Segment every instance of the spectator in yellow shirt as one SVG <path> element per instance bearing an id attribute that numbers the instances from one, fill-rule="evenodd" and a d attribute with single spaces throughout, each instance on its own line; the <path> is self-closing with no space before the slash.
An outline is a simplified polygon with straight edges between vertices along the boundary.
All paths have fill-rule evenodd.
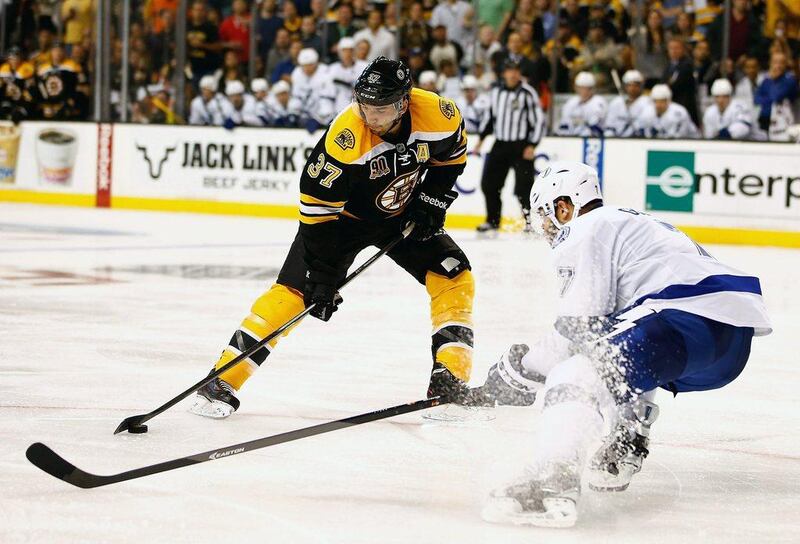
<path id="1" fill-rule="evenodd" d="M 71 46 L 82 42 L 85 34 L 90 33 L 93 27 L 93 20 L 96 7 L 96 0 L 64 0 L 61 11 L 64 32 L 63 41 L 71 50 Z"/>

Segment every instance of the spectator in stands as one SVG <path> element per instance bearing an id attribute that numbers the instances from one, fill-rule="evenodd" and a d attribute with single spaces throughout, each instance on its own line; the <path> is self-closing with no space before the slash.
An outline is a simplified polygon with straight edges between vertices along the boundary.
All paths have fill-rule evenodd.
<path id="1" fill-rule="evenodd" d="M 569 23 L 566 19 L 561 19 L 559 23 L 557 35 L 555 39 L 550 41 L 545 45 L 544 52 L 544 56 L 548 58 L 552 58 L 554 48 L 558 63 L 556 73 L 556 92 L 569 92 L 571 89 L 571 83 L 570 76 L 574 60 L 578 56 L 580 48 L 582 47 L 582 42 L 575 34 Z"/>
<path id="2" fill-rule="evenodd" d="M 339 60 L 328 67 L 328 71 L 333 88 L 334 94 L 334 112 L 338 113 L 345 109 L 352 101 L 352 97 L 353 87 L 356 80 L 367 66 L 367 63 L 363 61 L 356 61 L 354 53 L 355 43 L 352 37 L 345 37 L 339 40 L 337 48 Z"/>
<path id="3" fill-rule="evenodd" d="M 369 41 L 365 39 L 356 41 L 355 54 L 356 59 L 361 61 L 368 62 L 370 58 L 371 45 Z"/>
<path id="4" fill-rule="evenodd" d="M 326 59 L 326 49 L 323 43 L 323 41 L 317 30 L 316 22 L 312 16 L 308 15 L 302 18 L 300 38 L 304 48 L 314 49 L 322 59 Z"/>
<path id="5" fill-rule="evenodd" d="M 649 89 L 660 81 L 668 66 L 667 49 L 665 34 L 662 24 L 662 17 L 658 10 L 653 9 L 647 13 L 645 26 L 633 29 L 630 36 L 633 53 L 634 67 L 645 77 L 645 88 Z"/>
<path id="6" fill-rule="evenodd" d="M 380 56 L 385 56 L 391 59 L 397 59 L 396 41 L 394 35 L 384 26 L 382 13 L 377 9 L 373 9 L 369 14 L 367 21 L 367 27 L 355 34 L 354 37 L 357 43 L 362 40 L 369 42 L 370 48 L 367 60 L 373 60 Z"/>
<path id="7" fill-rule="evenodd" d="M 800 54 L 800 4 L 795 0 L 766 0 L 766 10 L 765 33 L 770 39 L 777 39 L 784 40 L 792 49 L 795 54 Z"/>
<path id="8" fill-rule="evenodd" d="M 291 109 L 291 102 L 290 93 L 291 89 L 290 84 L 282 80 L 274 84 L 271 89 L 266 101 L 268 118 L 270 126 L 282 128 L 292 128 L 297 126 L 298 119 L 297 112 Z"/>
<path id="9" fill-rule="evenodd" d="M 262 59 L 266 59 L 274 45 L 278 30 L 284 26 L 282 17 L 279 14 L 277 8 L 277 0 L 263 0 L 260 6 L 259 15 L 256 21 L 256 30 L 259 54 Z"/>
<path id="10" fill-rule="evenodd" d="M 493 58 L 496 69 L 496 77 L 499 81 L 502 77 L 502 68 L 505 64 L 507 60 L 511 60 L 518 64 L 520 71 L 525 82 L 538 80 L 537 67 L 530 59 L 523 54 L 523 42 L 519 33 L 515 32 L 511 32 L 508 37 L 505 49 L 496 53 Z"/>
<path id="11" fill-rule="evenodd" d="M 601 1 L 597 1 L 589 6 L 589 32 L 592 24 L 599 24 L 603 29 L 605 36 L 617 43 L 622 42 L 622 34 L 615 23 L 614 16 L 614 11 L 607 5 Z"/>
<path id="12" fill-rule="evenodd" d="M 85 35 L 91 34 L 95 9 L 95 0 L 63 0 L 61 7 L 61 19 L 63 31 L 63 42 L 67 48 L 67 54 L 71 53 L 71 47 L 76 44 L 80 44 L 83 40 Z"/>
<path id="13" fill-rule="evenodd" d="M 327 37 L 325 61 L 329 62 L 333 59 L 337 58 L 337 46 L 342 38 L 354 36 L 357 30 L 353 22 L 353 9 L 350 4 L 342 2 L 336 7 L 336 19 L 325 23 L 326 27 Z"/>
<path id="14" fill-rule="evenodd" d="M 145 37 L 146 42 L 152 63 L 156 67 L 161 67 L 165 65 L 170 64 L 175 57 L 175 30 L 174 11 L 162 10 L 158 18 L 161 23 L 159 26 L 160 30 L 153 32 L 149 32 Z M 132 38 L 131 43 L 137 43 L 140 38 Z"/>
<path id="15" fill-rule="evenodd" d="M 207 75 L 200 79 L 199 86 L 200 94 L 193 99 L 190 105 L 190 109 L 189 124 L 193 125 L 216 126 L 220 126 L 223 124 L 221 103 L 225 98 L 217 92 L 218 86 L 218 82 L 214 76 Z"/>
<path id="16" fill-rule="evenodd" d="M 291 41 L 289 32 L 284 28 L 279 28 L 276 33 L 274 45 L 267 55 L 265 69 L 265 73 L 271 80 L 274 83 L 277 79 L 271 79 L 272 75 L 279 64 L 291 59 L 290 49 Z"/>
<path id="17" fill-rule="evenodd" d="M 246 81 L 245 69 L 239 60 L 238 54 L 232 50 L 227 50 L 223 56 L 223 61 L 222 65 L 214 74 L 218 81 L 220 81 L 223 88 L 228 81 Z"/>
<path id="18" fill-rule="evenodd" d="M 295 34 L 299 32 L 302 23 L 302 19 L 298 11 L 296 3 L 292 0 L 283 0 L 282 9 L 282 19 L 283 17 L 284 28 L 288 30 L 290 34 Z"/>
<path id="19" fill-rule="evenodd" d="M 402 50 L 401 55 L 407 58 L 410 50 L 427 48 L 431 41 L 430 28 L 424 18 L 423 6 L 421 2 L 413 2 L 410 7 L 408 16 L 400 29 L 401 43 Z"/>
<path id="20" fill-rule="evenodd" d="M 669 62 L 661 80 L 670 87 L 672 100 L 686 108 L 695 126 L 698 122 L 697 95 L 697 82 L 695 81 L 693 64 L 687 55 L 685 43 L 680 38 L 670 38 L 667 44 L 667 51 Z"/>
<path id="21" fill-rule="evenodd" d="M 747 0 L 733 0 L 730 18 L 729 44 L 728 57 L 739 63 L 743 62 L 745 55 L 760 56 L 764 54 L 764 40 L 761 29 L 761 23 L 753 13 Z M 711 51 L 711 56 L 718 61 L 722 58 L 723 50 L 725 17 L 717 17 L 708 29 L 707 36 Z"/>
<path id="22" fill-rule="evenodd" d="M 366 28 L 369 14 L 371 10 L 369 5 L 368 0 L 352 0 L 353 12 L 353 25 L 359 30 Z M 358 39 L 356 43 L 358 48 Z M 429 17 L 429 13 L 425 16 Z"/>
<path id="23" fill-rule="evenodd" d="M 561 4 L 561 8 L 559 16 L 561 20 L 565 20 L 570 27 L 581 40 L 585 39 L 588 32 L 588 10 L 587 6 L 580 6 L 578 0 L 564 0 Z"/>
<path id="24" fill-rule="evenodd" d="M 147 25 L 148 29 L 154 34 L 162 33 L 165 29 L 167 19 L 170 17 L 174 20 L 176 15 L 178 4 L 178 0 L 151 0 L 145 4 L 143 11 L 144 21 Z"/>
<path id="25" fill-rule="evenodd" d="M 670 30 L 670 37 L 682 39 L 687 45 L 692 46 L 701 40 L 705 39 L 704 35 L 699 32 L 695 29 L 694 19 L 692 14 L 682 11 L 677 16 L 675 25 L 672 26 Z"/>
<path id="26" fill-rule="evenodd" d="M 303 49 L 302 44 L 299 40 L 294 40 L 289 47 L 289 55 L 287 59 L 277 64 L 271 75 L 271 82 L 274 83 L 280 80 L 284 80 L 291 84 L 291 74 L 298 65 L 297 62 L 299 53 Z"/>
<path id="27" fill-rule="evenodd" d="M 201 0 L 195 0 L 192 4 L 189 20 L 187 22 L 187 51 L 188 63 L 191 69 L 193 86 L 196 87 L 202 77 L 215 72 L 219 66 L 221 47 L 217 27 L 207 20 L 207 11 L 205 2 Z"/>
<path id="28" fill-rule="evenodd" d="M 646 110 L 641 119 L 642 129 L 642 134 L 649 138 L 672 139 L 695 138 L 699 137 L 699 132 L 685 107 L 672 101 L 672 92 L 667 84 L 658 84 L 653 87 L 650 95 L 653 101 L 653 107 Z"/>
<path id="29" fill-rule="evenodd" d="M 733 88 L 730 82 L 726 79 L 718 79 L 711 85 L 711 93 L 715 102 L 705 110 L 703 117 L 703 136 L 707 139 L 743 140 L 752 139 L 754 122 L 752 110 L 747 104 L 732 98 Z"/>
<path id="30" fill-rule="evenodd" d="M 421 73 L 418 81 L 417 86 L 420 88 L 431 92 L 438 93 L 437 82 L 438 84 L 438 77 L 436 72 L 432 70 L 426 70 Z"/>
<path id="31" fill-rule="evenodd" d="M 720 63 L 712 59 L 711 56 L 709 43 L 703 39 L 697 43 L 692 50 L 693 68 L 693 76 L 704 96 L 706 96 L 711 85 L 715 79 L 717 79 L 720 73 Z"/>
<path id="32" fill-rule="evenodd" d="M 464 23 L 468 13 L 472 13 L 473 9 L 471 4 L 463 0 L 441 0 L 437 6 L 433 9 L 429 23 L 431 27 L 435 28 L 442 24 L 446 29 L 448 38 L 459 45 L 463 50 L 474 41 L 474 36 L 470 28 L 467 28 Z"/>
<path id="33" fill-rule="evenodd" d="M 79 118 L 78 106 L 80 102 L 78 87 L 82 69 L 73 61 L 67 57 L 64 45 L 60 42 L 54 42 L 50 52 L 51 63 L 40 65 L 37 71 L 37 80 L 41 84 L 37 85 L 38 94 L 37 99 L 41 117 L 47 120 L 74 120 Z"/>
<path id="34" fill-rule="evenodd" d="M 298 59 L 298 65 L 291 74 L 292 97 L 300 116 L 299 124 L 311 132 L 328 125 L 335 115 L 334 107 L 335 91 L 328 75 L 328 65 L 320 64 L 318 53 L 313 49 L 307 48 L 299 52 Z"/>
<path id="35" fill-rule="evenodd" d="M 605 35 L 604 27 L 600 21 L 593 20 L 590 24 L 587 39 L 582 48 L 579 56 L 575 61 L 573 68 L 589 71 L 595 75 L 597 92 L 603 94 L 614 92 L 615 88 L 611 74 L 612 70 L 618 70 L 622 68 L 620 56 L 620 47 L 610 38 Z"/>
<path id="36" fill-rule="evenodd" d="M 676 22 L 678 15 L 684 11 L 685 0 L 660 0 L 655 3 L 663 18 L 663 22 L 664 28 L 671 28 Z"/>
<path id="37" fill-rule="evenodd" d="M 708 27 L 716 21 L 723 12 L 722 4 L 724 0 L 693 0 L 693 8 L 695 16 L 695 25 L 697 30 L 702 34 L 707 34 Z"/>
<path id="38" fill-rule="evenodd" d="M 239 61 L 244 65 L 248 64 L 250 52 L 250 16 L 248 6 L 246 0 L 233 0 L 232 5 L 232 14 L 223 20 L 219 28 L 219 37 L 222 42 L 222 47 L 234 51 L 237 55 Z"/>
<path id="39" fill-rule="evenodd" d="M 540 44 L 544 43 L 544 32 L 541 19 L 538 17 L 539 12 L 534 4 L 533 0 L 518 0 L 514 12 L 509 11 L 506 15 L 501 25 L 498 30 L 498 34 L 501 38 L 507 40 L 508 36 L 511 32 L 516 32 L 521 33 L 521 28 L 523 24 L 529 23 L 533 26 L 531 40 Z"/>
<path id="40" fill-rule="evenodd" d="M 423 71 L 432 70 L 432 67 L 428 59 L 426 51 L 420 48 L 417 48 L 409 50 L 408 65 L 411 72 L 412 81 L 419 81 L 419 76 Z"/>
<path id="41" fill-rule="evenodd" d="M 450 60 L 458 65 L 463 57 L 463 50 L 458 43 L 448 39 L 447 28 L 443 25 L 437 25 L 432 32 L 432 44 L 429 50 L 429 58 L 430 62 L 436 71 L 439 71 L 441 63 L 445 60 Z"/>
<path id="42" fill-rule="evenodd" d="M 497 41 L 494 29 L 488 25 L 482 25 L 479 31 L 477 41 L 468 49 L 471 66 L 482 65 L 484 71 L 488 71 L 492 69 L 490 58 L 496 53 L 502 51 L 503 47 L 499 41 Z"/>
<path id="43" fill-rule="evenodd" d="M 456 99 L 456 103 L 464 121 L 467 132 L 471 134 L 476 134 L 479 132 L 481 120 L 486 113 L 490 105 L 488 95 L 480 91 L 478 79 L 473 75 L 468 74 L 463 77 L 460 87 L 462 88 L 460 94 Z"/>
<path id="44" fill-rule="evenodd" d="M 52 29 L 48 27 L 40 29 L 37 34 L 37 41 L 38 49 L 29 56 L 29 60 L 34 64 L 34 68 L 37 68 L 41 65 L 51 62 L 50 54 L 50 50 L 54 40 L 54 33 Z"/>
<path id="45" fill-rule="evenodd" d="M 792 109 L 792 102 L 798 97 L 798 82 L 795 76 L 788 71 L 788 58 L 783 52 L 776 52 L 771 55 L 768 73 L 758 88 L 755 97 L 755 102 L 760 108 L 758 122 L 760 128 L 768 132 L 769 140 L 785 140 L 785 130 L 794 123 L 794 117 Z"/>
<path id="46" fill-rule="evenodd" d="M 225 100 L 223 100 L 221 105 L 222 115 L 222 126 L 229 130 L 247 124 L 259 124 L 258 120 L 250 117 L 255 110 L 254 105 L 255 100 L 253 96 L 246 93 L 244 84 L 240 81 L 228 81 L 225 86 Z"/>
<path id="47" fill-rule="evenodd" d="M 742 77 L 737 82 L 735 88 L 735 98 L 739 99 L 749 105 L 753 105 L 755 97 L 758 87 L 763 80 L 764 76 L 761 72 L 758 59 L 754 57 L 747 57 L 744 61 L 742 67 Z"/>
<path id="48" fill-rule="evenodd" d="M 461 77 L 460 79 L 457 65 L 451 59 L 444 59 L 441 63 L 437 82 L 437 86 L 441 96 L 448 98 L 455 101 L 461 94 Z"/>
<path id="49" fill-rule="evenodd" d="M 641 135 L 642 129 L 640 121 L 646 111 L 653 106 L 652 99 L 643 93 L 644 89 L 644 77 L 638 70 L 627 70 L 621 79 L 625 90 L 625 96 L 617 96 L 610 102 L 604 125 L 604 132 L 606 136 L 617 137 L 628 137 Z"/>
<path id="50" fill-rule="evenodd" d="M 482 0 L 476 4 L 478 11 L 477 16 L 479 21 L 491 27 L 495 32 L 499 31 L 504 20 L 507 15 L 512 12 L 517 0 Z"/>
<path id="51" fill-rule="evenodd" d="M 584 137 L 595 136 L 602 136 L 604 129 L 603 124 L 606 116 L 607 106 L 605 99 L 595 94 L 596 81 L 594 75 L 588 72 L 579 72 L 575 78 L 574 83 L 576 95 L 569 98 L 562 108 L 560 119 L 556 134 L 566 136 L 580 136 Z"/>

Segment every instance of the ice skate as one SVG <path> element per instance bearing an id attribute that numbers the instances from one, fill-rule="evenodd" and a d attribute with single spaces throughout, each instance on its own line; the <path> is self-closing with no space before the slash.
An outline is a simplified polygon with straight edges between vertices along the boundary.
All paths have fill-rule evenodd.
<path id="1" fill-rule="evenodd" d="M 190 410 L 193 414 L 216 419 L 222 419 L 229 416 L 239 408 L 240 402 L 235 395 L 235 389 L 229 384 L 223 380 L 217 377 L 212 380 L 198 390 L 194 402 Z"/>
<path id="2" fill-rule="evenodd" d="M 580 479 L 575 465 L 564 463 L 550 465 L 546 470 L 527 475 L 507 486 L 494 490 L 485 504 L 482 513 L 482 519 L 492 523 L 509 523 L 517 525 L 527 525 L 552 528 L 570 528 L 577 522 L 577 503 L 580 493 Z"/>
<path id="3" fill-rule="evenodd" d="M 643 399 L 639 399 L 625 409 L 623 420 L 607 438 L 591 459 L 587 479 L 590 489 L 603 492 L 613 492 L 624 491 L 629 485 L 633 476 L 641 470 L 643 462 L 649 452 L 648 448 L 650 427 L 658 416 L 658 405 Z"/>
<path id="4" fill-rule="evenodd" d="M 494 419 L 494 415 L 481 404 L 475 402 L 474 390 L 470 389 L 465 382 L 456 377 L 445 367 L 439 363 L 435 363 L 433 367 L 427 393 L 428 398 L 443 396 L 452 400 L 450 404 L 430 410 L 421 417 L 426 420 L 434 422 L 461 423 L 489 421 Z"/>

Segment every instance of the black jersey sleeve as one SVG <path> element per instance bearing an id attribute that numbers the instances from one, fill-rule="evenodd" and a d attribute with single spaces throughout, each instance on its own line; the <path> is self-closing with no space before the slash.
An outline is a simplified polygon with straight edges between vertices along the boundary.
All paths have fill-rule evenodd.
<path id="1" fill-rule="evenodd" d="M 300 183 L 300 232 L 304 247 L 304 258 L 308 268 L 334 275 L 343 275 L 347 270 L 341 270 L 344 259 L 341 253 L 340 232 L 340 216 L 348 199 L 351 183 L 347 166 L 331 157 L 325 150 L 324 135 L 307 160 L 302 173 Z"/>

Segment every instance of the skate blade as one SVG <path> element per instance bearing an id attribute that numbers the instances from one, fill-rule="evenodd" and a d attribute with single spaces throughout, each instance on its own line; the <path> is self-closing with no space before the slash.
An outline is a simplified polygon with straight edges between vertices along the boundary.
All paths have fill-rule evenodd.
<path id="1" fill-rule="evenodd" d="M 481 423 L 495 420 L 496 416 L 491 408 L 475 407 L 467 407 L 456 405 L 447 405 L 439 409 L 431 410 L 422 415 L 422 419 L 432 423 L 461 424 Z"/>
<path id="2" fill-rule="evenodd" d="M 604 493 L 611 492 L 611 493 L 624 491 L 629 487 L 629 483 L 619 484 L 613 484 L 609 482 L 586 482 L 589 489 L 595 492 L 599 492 Z"/>
<path id="3" fill-rule="evenodd" d="M 592 491 L 599 492 L 620 492 L 624 491 L 628 488 L 633 476 L 637 472 L 626 470 L 619 475 L 614 475 L 601 470 L 590 470 L 587 479 L 587 485 Z"/>
<path id="4" fill-rule="evenodd" d="M 509 497 L 497 497 L 489 500 L 484 507 L 481 514 L 482 519 L 491 523 L 513 524 L 519 526 L 532 526 L 546 528 L 569 528 L 574 526 L 577 520 L 577 511 L 575 502 L 570 499 L 556 498 L 544 499 L 545 511 L 524 511 L 518 501 Z"/>
<path id="5" fill-rule="evenodd" d="M 215 419 L 223 419 L 229 417 L 234 411 L 230 405 L 217 401 L 211 401 L 201 395 L 197 395 L 194 403 L 189 410 L 192 414 Z"/>

